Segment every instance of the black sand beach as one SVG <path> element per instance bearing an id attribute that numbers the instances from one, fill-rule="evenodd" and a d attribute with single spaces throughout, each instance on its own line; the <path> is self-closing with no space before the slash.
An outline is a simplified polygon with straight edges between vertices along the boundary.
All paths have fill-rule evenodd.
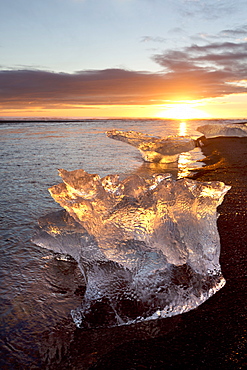
<path id="1" fill-rule="evenodd" d="M 206 140 L 203 150 L 208 159 L 208 165 L 193 177 L 200 181 L 209 181 L 218 180 L 232 186 L 218 210 L 220 214 L 218 221 L 218 227 L 221 239 L 221 263 L 223 274 L 227 282 L 224 288 L 195 310 L 169 319 L 160 320 L 160 335 L 153 339 L 132 341 L 118 346 L 112 351 L 94 365 L 93 369 L 160 369 L 171 368 L 210 369 L 214 368 L 223 369 L 244 369 L 247 365 L 246 353 L 247 345 L 247 291 L 246 272 L 247 250 L 247 138 L 220 137 Z M 217 158 L 218 164 L 213 164 Z"/>

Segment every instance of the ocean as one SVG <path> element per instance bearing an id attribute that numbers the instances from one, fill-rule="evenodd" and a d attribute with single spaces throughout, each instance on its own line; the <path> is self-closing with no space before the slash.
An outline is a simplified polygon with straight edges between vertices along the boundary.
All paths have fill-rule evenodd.
<path id="1" fill-rule="evenodd" d="M 78 121 L 16 121 L 0 122 L 1 158 L 1 330 L 1 369 L 79 369 L 100 368 L 111 369 L 106 356 L 111 356 L 112 362 L 121 369 L 158 368 L 163 365 L 173 367 L 175 359 L 182 349 L 179 347 L 173 357 L 161 357 L 158 343 L 160 337 L 164 350 L 171 340 L 170 334 L 177 330 L 176 335 L 181 338 L 186 338 L 186 327 L 181 314 L 174 318 L 116 328 L 85 331 L 76 328 L 71 318 L 70 311 L 79 306 L 84 292 L 83 278 L 74 260 L 67 261 L 52 253 L 35 245 L 30 241 L 37 227 L 39 218 L 62 208 L 52 199 L 47 189 L 61 181 L 58 175 L 57 169 L 75 170 L 81 168 L 90 173 L 96 173 L 102 176 L 119 173 L 127 175 L 134 173 L 142 175 L 160 172 L 169 172 L 178 177 L 188 176 L 191 168 L 204 166 L 203 162 L 195 164 L 197 159 L 203 159 L 204 155 L 198 148 L 190 157 L 183 161 L 178 172 L 171 166 L 156 166 L 144 163 L 138 150 L 130 145 L 108 138 L 104 133 L 108 130 L 113 129 L 138 131 L 156 136 L 179 135 L 189 135 L 195 138 L 202 136 L 196 129 L 200 125 L 219 123 L 223 125 L 241 120 L 204 120 L 178 121 L 155 119 L 134 119 L 96 120 L 91 119 Z M 221 360 L 225 368 L 241 368 L 237 360 L 237 348 L 242 351 L 247 339 L 238 335 L 234 328 L 234 338 L 231 338 L 231 345 L 236 344 L 232 352 Z M 216 303 L 220 292 L 196 310 L 184 315 L 197 322 L 199 309 L 203 315 L 204 305 L 209 311 L 212 299 L 212 309 L 218 308 L 211 315 L 221 315 L 220 301 Z M 189 354 L 182 351 L 184 358 L 181 363 L 189 363 Z M 136 347 L 137 352 L 129 357 L 127 349 Z M 152 367 L 153 355 L 157 350 L 159 358 Z M 120 364 L 116 362 L 115 353 L 118 353 Z M 194 335 L 191 327 L 188 336 Z M 212 331 L 212 342 L 215 337 Z M 204 360 L 205 369 L 208 363 Z M 245 314 L 241 310 L 240 317 Z M 241 320 L 236 323 L 236 329 Z"/>

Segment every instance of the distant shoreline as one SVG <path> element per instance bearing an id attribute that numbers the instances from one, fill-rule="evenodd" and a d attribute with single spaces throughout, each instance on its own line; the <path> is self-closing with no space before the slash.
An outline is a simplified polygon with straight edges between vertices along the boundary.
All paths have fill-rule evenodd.
<path id="1" fill-rule="evenodd" d="M 179 119 L 162 118 L 152 117 L 154 118 L 146 117 L 148 118 L 142 117 L 143 118 L 119 117 L 109 118 L 105 117 L 99 118 L 101 117 L 91 118 L 93 117 L 89 118 L 35 118 L 12 118 L 14 119 L 6 118 L 0 118 L 0 124 L 3 123 L 22 123 L 27 122 L 25 123 L 46 122 L 79 122 L 103 120 L 103 121 L 110 120 L 114 121 L 115 120 L 153 120 L 176 121 L 208 121 L 206 122 L 213 121 L 236 121 L 231 123 L 233 123 L 240 124 L 238 123 L 243 124 L 247 123 L 247 118 L 224 118 L 194 119 L 185 119 L 187 120 Z"/>
<path id="2" fill-rule="evenodd" d="M 79 122 L 88 120 L 90 119 L 0 119 L 0 123 L 11 123 L 11 122 L 15 123 L 28 122 L 26 123 L 33 122 Z"/>
<path id="3" fill-rule="evenodd" d="M 65 118 L 57 119 L 48 119 L 44 118 L 36 119 L 27 119 L 23 118 L 17 119 L 1 119 L 0 117 L 0 123 L 17 123 L 28 122 L 26 123 L 37 122 L 82 122 L 92 120 L 96 120 L 91 118 L 73 119 L 63 119 Z"/>

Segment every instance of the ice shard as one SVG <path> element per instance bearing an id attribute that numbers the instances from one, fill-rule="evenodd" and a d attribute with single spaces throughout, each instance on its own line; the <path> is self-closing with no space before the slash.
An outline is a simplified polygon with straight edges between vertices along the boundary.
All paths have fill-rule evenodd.
<path id="1" fill-rule="evenodd" d="M 230 137 L 246 137 L 247 135 L 247 123 L 243 123 L 239 124 L 230 123 L 228 124 L 211 124 L 200 126 L 196 129 L 201 133 L 203 133 L 206 138 L 221 137 L 219 136 Z"/>
<path id="2" fill-rule="evenodd" d="M 81 307 L 73 310 L 72 316 L 77 326 L 87 328 L 101 326 L 110 326 L 126 324 L 135 321 L 166 317 L 185 312 L 196 307 L 207 299 L 225 284 L 219 263 L 220 241 L 217 226 L 217 207 L 223 200 L 224 196 L 230 187 L 221 182 L 199 182 L 189 179 L 173 180 L 169 174 L 156 175 L 145 179 L 137 175 L 132 175 L 120 181 L 119 175 L 109 175 L 103 178 L 98 175 L 86 173 L 83 169 L 74 171 L 58 170 L 64 182 L 49 188 L 50 194 L 66 211 L 62 221 L 51 217 L 47 218 L 47 222 L 42 219 L 39 234 L 34 238 L 34 242 L 43 247 L 71 256 L 77 261 L 86 281 L 86 290 Z"/>
<path id="3" fill-rule="evenodd" d="M 179 156 L 182 152 L 186 152 L 192 150 L 196 147 L 196 141 L 188 136 L 178 136 L 156 137 L 150 136 L 139 132 L 133 131 L 129 131 L 111 130 L 106 132 L 107 136 L 110 138 L 124 142 L 125 142 L 137 148 L 141 152 L 142 156 L 145 161 L 150 162 L 172 163 L 177 161 Z"/>

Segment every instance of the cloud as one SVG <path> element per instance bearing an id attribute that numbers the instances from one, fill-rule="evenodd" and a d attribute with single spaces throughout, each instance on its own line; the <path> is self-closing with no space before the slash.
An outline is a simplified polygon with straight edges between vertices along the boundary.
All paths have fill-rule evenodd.
<path id="1" fill-rule="evenodd" d="M 212 21 L 212 20 L 221 19 L 226 16 L 231 16 L 236 13 L 240 12 L 244 9 L 245 5 L 245 0 L 237 0 L 239 1 L 231 0 L 218 1 L 214 0 L 183 0 L 182 3 L 183 3 L 179 10 L 183 17 L 190 17 L 203 18 Z"/>
<path id="2" fill-rule="evenodd" d="M 155 36 L 157 37 L 149 36 L 144 36 L 141 38 L 141 42 L 154 42 L 163 43 L 167 41 L 167 39 L 166 38 Z"/>
<path id="3" fill-rule="evenodd" d="M 222 40 L 231 40 L 235 42 L 242 42 L 247 41 L 247 25 L 242 25 L 232 29 L 225 29 L 221 31 L 217 34 L 205 33 L 198 33 L 192 36 L 191 35 L 191 40 L 195 42 L 206 42 L 204 41 L 211 42 L 219 40 L 222 42 Z"/>
<path id="4" fill-rule="evenodd" d="M 168 100 L 191 99 L 198 99 L 223 96 L 228 94 L 241 93 L 247 92 L 247 85 L 238 81 L 247 81 L 247 42 L 238 43 L 228 42 L 217 42 L 201 46 L 193 44 L 180 50 L 167 50 L 163 53 L 154 55 L 153 59 L 163 68 L 163 72 L 153 73 L 120 69 L 90 70 L 78 71 L 74 73 L 58 73 L 41 70 L 8 70 L 0 71 L 0 109 L 29 109 L 36 107 L 41 109 L 52 108 L 78 108 L 83 106 L 104 105 L 117 105 L 160 104 Z"/>
<path id="5" fill-rule="evenodd" d="M 221 43 L 217 42 L 201 46 L 194 44 L 179 51 L 173 50 L 168 50 L 161 54 L 154 55 L 153 58 L 159 65 L 165 68 L 167 78 L 174 81 L 177 79 L 185 83 L 187 79 L 191 84 L 193 80 L 196 88 L 204 94 L 212 97 L 237 92 L 230 89 L 227 82 L 245 80 L 247 76 L 246 68 L 247 60 L 247 42 L 238 43 L 226 42 Z M 239 92 L 247 92 L 244 88 Z"/>
<path id="6" fill-rule="evenodd" d="M 163 78 L 160 74 L 130 71 L 122 69 L 107 69 L 105 70 L 95 70 L 79 71 L 73 74 L 63 73 L 58 73 L 36 70 L 20 70 L 0 71 L 0 106 L 13 106 L 16 108 L 23 106 L 38 105 L 44 107 L 52 107 L 60 105 L 64 105 L 68 106 L 107 104 L 111 105 L 116 104 L 151 104 L 151 101 L 164 98 L 162 94 L 165 88 Z"/>
<path id="7" fill-rule="evenodd" d="M 243 26 L 238 27 L 234 29 L 226 29 L 221 31 L 219 35 L 220 37 L 231 38 L 243 39 L 243 40 L 247 38 L 247 25 L 243 25 Z"/>

